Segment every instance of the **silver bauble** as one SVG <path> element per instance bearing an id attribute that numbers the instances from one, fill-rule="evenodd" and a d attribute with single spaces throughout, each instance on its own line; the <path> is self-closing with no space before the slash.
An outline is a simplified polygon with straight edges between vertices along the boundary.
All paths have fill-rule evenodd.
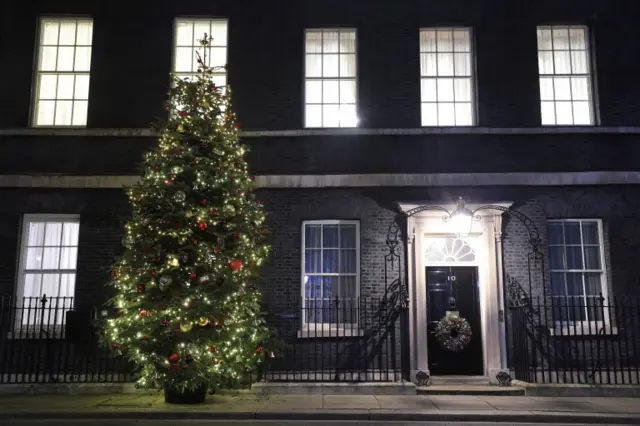
<path id="1" fill-rule="evenodd" d="M 182 191 L 178 191 L 174 194 L 173 198 L 175 202 L 179 203 L 183 203 L 186 199 L 186 194 Z"/>

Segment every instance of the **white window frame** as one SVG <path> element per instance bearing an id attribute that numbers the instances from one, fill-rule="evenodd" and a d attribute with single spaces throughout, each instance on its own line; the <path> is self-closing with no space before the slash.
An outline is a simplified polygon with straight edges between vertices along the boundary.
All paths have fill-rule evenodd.
<path id="1" fill-rule="evenodd" d="M 433 31 L 437 33 L 442 32 L 466 31 L 469 39 L 469 48 L 468 52 L 459 52 L 454 50 L 439 52 L 437 46 L 435 52 L 427 51 L 423 50 L 420 36 L 419 49 L 420 83 L 421 87 L 420 100 L 420 105 L 421 127 L 470 127 L 475 126 L 477 121 L 476 104 L 476 71 L 475 67 L 474 36 L 472 27 L 461 27 L 430 27 L 420 28 L 419 35 L 424 32 Z M 459 76 L 455 75 L 455 55 L 454 58 L 454 75 L 440 75 L 436 68 L 436 75 L 423 75 L 422 69 L 425 65 L 423 62 L 423 54 L 436 54 L 436 64 L 438 53 L 452 54 L 457 53 L 467 53 L 469 56 L 469 76 Z M 427 124 L 423 119 L 423 110 L 427 104 L 436 104 L 437 115 L 441 104 L 453 104 L 454 112 L 454 124 L 440 124 L 438 117 L 436 115 L 436 124 Z M 442 101 L 438 99 L 437 89 L 438 79 L 450 79 L 454 81 L 453 93 L 454 97 L 453 101 Z M 469 79 L 470 83 L 470 101 L 456 101 L 455 96 L 455 79 Z M 470 118 L 471 122 L 468 124 L 456 124 L 455 113 L 457 104 L 470 104 Z M 434 80 L 436 83 L 436 101 L 425 101 L 422 87 L 425 80 Z"/>
<path id="2" fill-rule="evenodd" d="M 304 308 L 306 300 L 305 295 L 305 250 L 306 225 L 355 225 L 356 241 L 355 240 L 356 260 L 356 274 L 338 273 L 314 273 L 313 276 L 355 276 L 356 282 L 356 286 L 355 297 L 357 301 L 360 299 L 360 280 L 361 276 L 360 267 L 360 220 L 348 220 L 332 219 L 330 220 L 308 220 L 302 222 L 301 231 L 301 270 L 300 291 L 302 304 L 300 318 L 300 329 L 298 332 L 298 337 L 305 338 L 315 338 L 322 337 L 331 338 L 357 336 L 362 335 L 363 331 L 360 329 L 359 316 L 354 323 L 343 323 L 338 325 L 323 323 L 306 323 L 304 316 Z M 362 315 L 358 306 L 357 315 Z M 349 324 L 345 328 L 344 324 Z"/>
<path id="3" fill-rule="evenodd" d="M 93 45 L 94 21 L 92 17 L 65 17 L 43 16 L 39 18 L 37 48 L 33 87 L 34 88 L 31 121 L 31 126 L 41 128 L 83 128 L 87 126 L 89 106 L 91 75 L 91 63 L 93 56 Z M 56 70 L 52 71 L 46 70 L 41 70 L 41 63 L 43 52 L 43 47 L 53 47 L 56 46 L 56 58 L 58 57 L 60 47 L 74 47 L 74 63 L 75 61 L 75 49 L 79 47 L 89 47 L 89 69 L 85 71 L 62 71 Z M 81 45 L 77 44 L 77 38 L 74 45 L 47 45 L 43 44 L 44 32 L 44 23 L 47 21 L 57 22 L 59 25 L 65 22 L 72 21 L 76 23 L 76 38 L 77 36 L 77 24 L 82 21 L 91 23 L 91 45 Z M 64 98 L 58 98 L 58 94 L 56 93 L 52 99 L 41 99 L 41 90 L 40 77 L 47 74 L 58 76 L 69 75 L 74 76 L 74 84 L 72 97 L 70 99 Z M 71 101 L 72 105 L 71 109 L 72 121 L 70 124 L 55 124 L 56 113 L 58 106 L 54 105 L 54 111 L 53 124 L 38 124 L 39 104 L 40 100 L 61 101 Z M 87 109 L 85 119 L 83 124 L 73 124 L 73 112 L 76 102 L 87 102 Z M 75 97 L 76 85 L 75 79 L 78 75 L 87 76 L 88 80 L 87 95 L 86 99 Z M 57 85 L 55 91 L 57 92 Z"/>
<path id="4" fill-rule="evenodd" d="M 196 51 L 203 55 L 204 46 L 196 45 L 193 39 L 196 37 L 195 30 L 195 24 L 192 33 L 192 45 L 178 45 L 178 27 L 181 22 L 187 22 L 193 24 L 197 22 L 202 23 L 209 23 L 209 27 L 208 36 L 211 36 L 211 25 L 215 22 L 224 22 L 226 29 L 226 37 L 225 44 L 217 44 L 215 38 L 211 40 L 211 45 L 208 47 L 225 47 L 225 60 L 224 64 L 213 64 L 210 62 L 211 58 L 207 58 L 206 63 L 213 68 L 212 73 L 214 80 L 218 77 L 224 77 L 224 84 L 220 85 L 225 88 L 228 83 L 228 74 L 226 68 L 222 71 L 218 67 L 226 66 L 229 58 L 229 19 L 220 17 L 193 17 L 185 16 L 175 18 L 174 23 L 172 53 L 172 60 L 171 75 L 180 78 L 192 78 L 198 75 L 195 54 Z M 188 72 L 176 70 L 177 60 L 178 47 L 190 47 L 194 52 L 192 59 L 192 67 L 195 71 Z M 198 37 L 203 37 L 204 33 L 196 36 Z"/>
<path id="5" fill-rule="evenodd" d="M 309 28 L 304 30 L 304 46 L 303 44 L 304 56 L 303 73 L 304 77 L 303 94 L 303 119 L 305 128 L 357 128 L 359 124 L 358 111 L 358 33 L 356 28 Z M 323 71 L 323 75 L 319 77 L 311 77 L 307 76 L 307 58 L 309 54 L 306 47 L 308 34 L 316 32 L 324 34 L 329 32 L 348 33 L 353 33 L 355 38 L 354 45 L 354 53 L 346 52 L 354 56 L 354 77 L 325 77 Z M 307 94 L 306 83 L 309 81 L 318 81 L 322 82 L 334 80 L 336 81 L 345 80 L 354 80 L 354 93 L 355 123 L 346 125 L 330 126 L 324 124 L 324 118 L 321 116 L 321 126 L 310 126 L 307 121 L 307 106 L 310 105 L 336 105 L 335 103 L 309 103 L 307 99 Z M 348 105 L 348 103 L 342 102 L 339 98 L 338 105 Z M 325 55 L 324 50 L 321 55 Z M 340 50 L 337 51 L 339 56 Z"/>
<path id="6" fill-rule="evenodd" d="M 551 30 L 551 49 L 540 50 L 539 39 L 537 45 L 539 85 L 540 95 L 540 103 L 541 121 L 544 120 L 542 107 L 545 102 L 552 102 L 554 105 L 554 123 L 540 123 L 544 126 L 594 126 L 596 121 L 595 110 L 595 91 L 592 61 L 591 41 L 589 27 L 585 25 L 541 25 L 536 28 L 537 40 L 540 31 L 545 30 Z M 563 51 L 555 48 L 553 34 L 554 29 L 568 30 L 579 29 L 584 31 L 586 62 L 586 73 L 574 73 L 572 69 L 568 74 L 555 73 L 555 56 L 553 60 L 554 70 L 552 74 L 541 74 L 540 71 L 541 64 L 540 57 L 541 52 L 552 52 Z M 575 123 L 575 115 L 573 103 L 580 100 L 574 99 L 574 95 L 570 84 L 571 100 L 562 100 L 559 102 L 567 102 L 571 104 L 572 123 L 558 123 L 557 105 L 558 101 L 555 91 L 555 80 L 558 78 L 570 78 L 573 77 L 586 77 L 588 81 L 587 94 L 588 92 L 589 123 Z M 542 99 L 542 78 L 550 78 L 553 86 L 553 100 Z M 571 49 L 571 43 L 569 40 L 569 51 L 570 63 L 573 63 L 571 56 L 571 51 L 584 51 L 581 49 Z"/>
<path id="7" fill-rule="evenodd" d="M 601 267 L 599 270 L 587 269 L 552 269 L 549 264 L 549 275 L 554 272 L 567 273 L 601 273 L 601 292 L 605 300 L 605 307 L 602 308 L 603 314 L 602 320 L 592 320 L 587 316 L 585 321 L 563 321 L 554 319 L 555 325 L 555 330 L 551 330 L 553 335 L 576 335 L 597 334 L 603 330 L 605 334 L 613 334 L 617 333 L 616 329 L 611 327 L 609 315 L 609 307 L 611 303 L 608 286 L 606 260 L 604 246 L 604 240 L 603 223 L 601 219 L 591 218 L 567 218 L 563 219 L 549 219 L 547 224 L 556 223 L 572 223 L 595 222 L 598 228 L 599 248 L 600 263 Z M 583 290 L 585 305 L 585 316 L 589 314 L 586 305 L 587 295 L 583 276 Z M 582 229 L 582 224 L 580 229 L 581 241 L 580 245 L 583 258 L 584 256 L 584 245 Z M 550 257 L 550 247 L 554 246 L 559 247 L 567 247 L 563 240 L 563 244 L 548 244 L 549 255 Z M 552 302 L 555 298 L 551 296 Z"/>
<path id="8" fill-rule="evenodd" d="M 71 273 L 75 275 L 77 280 L 77 261 L 74 269 L 36 270 L 26 270 L 28 243 L 30 224 L 34 222 L 47 222 L 80 223 L 80 216 L 67 214 L 25 214 L 22 218 L 21 228 L 20 250 L 19 254 L 18 285 L 16 289 L 16 303 L 14 304 L 18 309 L 22 308 L 24 298 L 26 275 L 30 272 L 35 271 L 44 273 L 48 272 Z M 74 296 L 69 306 L 60 308 L 54 308 L 52 309 L 62 311 L 62 319 L 55 321 L 58 323 L 55 328 L 46 323 L 38 325 L 23 325 L 20 318 L 14 318 L 14 329 L 17 333 L 10 337 L 18 338 L 22 337 L 39 338 L 41 334 L 40 330 L 42 326 L 50 335 L 52 334 L 58 337 L 62 337 L 64 332 L 64 325 L 66 321 L 66 311 L 73 309 L 75 298 L 75 287 L 77 282 L 74 285 Z M 78 233 L 78 240 L 77 244 L 79 254 L 79 240 L 80 236 Z M 49 303 L 46 308 L 49 309 Z"/>

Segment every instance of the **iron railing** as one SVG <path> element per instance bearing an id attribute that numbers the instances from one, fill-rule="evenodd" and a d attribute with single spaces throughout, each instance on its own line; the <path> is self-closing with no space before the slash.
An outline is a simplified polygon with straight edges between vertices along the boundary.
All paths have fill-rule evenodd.
<path id="1" fill-rule="evenodd" d="M 295 300 L 285 304 L 291 308 L 270 309 L 270 322 L 276 326 L 282 344 L 280 353 L 268 359 L 264 373 L 264 379 L 268 381 L 307 381 L 316 382 L 339 381 L 349 382 L 366 381 L 400 381 L 404 378 L 401 357 L 401 307 L 385 298 L 364 298 L 344 299 L 336 298 L 321 301 Z"/>
<path id="2" fill-rule="evenodd" d="M 41 297 L 29 297 L 19 298 L 3 297 L 0 301 L 0 383 L 17 383 L 122 382 L 132 381 L 130 365 L 121 357 L 115 357 L 111 350 L 97 342 L 97 331 L 92 328 L 92 311 L 76 311 L 73 297 L 49 297 L 45 295 Z"/>
<path id="3" fill-rule="evenodd" d="M 577 297 L 554 297 L 530 299 L 511 308 L 512 356 L 516 379 L 538 383 L 613 384 L 640 384 L 640 297 L 617 296 L 607 299 L 603 297 Z"/>

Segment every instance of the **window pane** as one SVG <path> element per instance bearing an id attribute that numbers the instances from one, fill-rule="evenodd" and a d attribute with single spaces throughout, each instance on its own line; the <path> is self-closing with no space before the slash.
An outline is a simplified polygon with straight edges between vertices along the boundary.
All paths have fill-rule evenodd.
<path id="1" fill-rule="evenodd" d="M 594 269 L 596 270 L 601 269 L 600 258 L 600 249 L 599 245 L 594 247 L 584 247 L 584 260 L 585 266 L 584 264 L 585 269 Z"/>
<path id="2" fill-rule="evenodd" d="M 306 80 L 306 93 L 305 99 L 306 103 L 315 103 L 319 104 L 322 103 L 322 81 L 316 80 Z"/>
<path id="3" fill-rule="evenodd" d="M 57 62 L 57 47 L 42 47 L 40 51 L 39 66 L 39 71 L 55 71 Z"/>
<path id="4" fill-rule="evenodd" d="M 454 74 L 453 57 L 453 53 L 437 53 L 437 70 L 438 76 L 453 76 Z"/>
<path id="5" fill-rule="evenodd" d="M 437 50 L 440 52 L 453 52 L 453 36 L 452 31 L 446 30 L 438 30 L 436 35 L 437 39 Z"/>
<path id="6" fill-rule="evenodd" d="M 58 76 L 58 80 L 56 98 L 59 99 L 67 99 L 65 100 L 73 99 L 74 85 L 75 79 L 74 75 L 70 74 L 64 74 Z"/>
<path id="7" fill-rule="evenodd" d="M 211 27 L 209 33 L 212 39 L 210 43 L 214 46 L 227 46 L 227 21 L 223 20 L 215 20 L 211 22 Z"/>
<path id="8" fill-rule="evenodd" d="M 74 99 L 78 99 L 87 100 L 89 95 L 89 75 L 88 74 L 84 75 L 76 75 L 75 80 L 74 94 L 73 95 Z"/>
<path id="9" fill-rule="evenodd" d="M 453 79 L 447 78 L 438 78 L 437 81 L 437 97 L 439 102 L 450 102 L 454 101 Z"/>
<path id="10" fill-rule="evenodd" d="M 41 43 L 43 45 L 57 45 L 58 41 L 59 29 L 60 23 L 56 21 L 43 20 L 42 24 Z"/>
<path id="11" fill-rule="evenodd" d="M 347 103 L 356 104 L 356 93 L 355 80 L 341 80 L 339 89 L 340 91 L 340 103 Z"/>
<path id="12" fill-rule="evenodd" d="M 59 71 L 74 71 L 74 55 L 75 47 L 58 47 L 57 59 L 56 70 Z"/>
<path id="13" fill-rule="evenodd" d="M 305 247 L 310 248 L 321 248 L 322 226 L 320 225 L 305 225 Z"/>
<path id="14" fill-rule="evenodd" d="M 340 248 L 356 248 L 356 225 L 340 225 Z"/>
<path id="15" fill-rule="evenodd" d="M 176 23 L 176 46 L 192 46 L 193 30 L 193 22 L 180 22 L 180 21 Z"/>
<path id="16" fill-rule="evenodd" d="M 79 21 L 77 25 L 76 44 L 80 46 L 92 46 L 92 30 L 93 26 L 91 21 Z"/>
<path id="17" fill-rule="evenodd" d="M 336 104 L 340 102 L 339 87 L 340 89 L 339 81 L 333 80 L 328 81 L 323 81 L 322 84 L 323 91 L 322 92 L 322 99 L 323 103 L 327 103 Z"/>
<path id="18" fill-rule="evenodd" d="M 567 295 L 572 296 L 584 296 L 584 289 L 582 277 L 583 273 L 566 273 L 566 281 Z"/>
<path id="19" fill-rule="evenodd" d="M 323 31 L 323 53 L 339 53 L 339 33 L 335 31 Z"/>
<path id="20" fill-rule="evenodd" d="M 582 221 L 582 226 L 583 244 L 593 244 L 598 245 L 599 243 L 598 222 L 594 222 Z"/>
<path id="21" fill-rule="evenodd" d="M 451 126 L 455 125 L 455 112 L 453 103 L 438 103 L 438 125 L 443 126 Z"/>
<path id="22" fill-rule="evenodd" d="M 80 72 L 84 71 L 86 72 L 90 70 L 91 54 L 91 47 L 77 47 L 75 51 L 74 71 Z"/>
<path id="23" fill-rule="evenodd" d="M 355 32 L 350 31 L 346 32 L 340 32 L 340 53 L 355 53 Z"/>
<path id="24" fill-rule="evenodd" d="M 305 279 L 305 286 L 304 284 L 305 292 L 305 298 L 321 298 L 322 290 L 322 281 L 321 277 L 317 276 L 306 276 Z"/>
<path id="25" fill-rule="evenodd" d="M 469 126 L 473 124 L 473 119 L 472 108 L 471 103 L 461 103 L 457 102 L 459 103 L 455 103 L 455 125 L 460 126 Z"/>
<path id="26" fill-rule="evenodd" d="M 424 53 L 420 55 L 421 57 L 421 76 L 427 76 L 434 77 L 438 75 L 437 66 L 437 55 L 434 53 Z"/>
<path id="27" fill-rule="evenodd" d="M 461 79 L 459 78 L 454 80 L 454 97 L 456 102 L 471 102 L 471 83 L 470 79 Z"/>
<path id="28" fill-rule="evenodd" d="M 335 305 L 334 300 L 338 294 L 339 286 L 339 277 L 332 276 L 328 277 L 322 277 L 322 299 L 329 299 L 330 304 L 324 305 L 330 309 L 335 309 Z"/>
<path id="29" fill-rule="evenodd" d="M 28 239 L 28 246 L 41 246 L 44 244 L 45 226 L 45 222 L 29 222 Z"/>
<path id="30" fill-rule="evenodd" d="M 60 281 L 60 277 L 58 273 L 46 273 L 48 274 L 43 274 L 42 279 L 42 287 L 41 294 L 51 297 L 59 297 Z M 48 322 L 46 318 L 44 323 Z"/>
<path id="31" fill-rule="evenodd" d="M 73 112 L 72 125 L 77 126 L 86 124 L 87 120 L 87 116 L 88 102 L 86 101 L 75 101 L 73 105 Z"/>
<path id="32" fill-rule="evenodd" d="M 454 47 L 454 51 L 459 52 L 470 52 L 470 44 L 469 31 L 465 30 L 455 30 L 453 33 Z"/>
<path id="33" fill-rule="evenodd" d="M 550 255 L 549 256 L 550 268 L 553 270 L 561 270 L 565 269 L 564 262 L 564 247 L 560 246 L 550 246 L 549 251 Z"/>
<path id="34" fill-rule="evenodd" d="M 553 296 L 565 296 L 566 292 L 565 277 L 565 273 L 552 272 L 550 275 L 551 279 L 551 292 Z"/>
<path id="35" fill-rule="evenodd" d="M 77 247 L 66 247 L 61 249 L 60 269 L 75 269 L 77 262 Z"/>
<path id="36" fill-rule="evenodd" d="M 305 252 L 305 270 L 304 268 L 305 273 L 322 273 L 322 268 L 321 264 L 322 262 L 322 251 L 314 249 L 306 249 Z"/>
<path id="37" fill-rule="evenodd" d="M 174 72 L 190 72 L 194 70 L 194 67 L 192 63 L 193 59 L 193 49 L 190 47 L 177 47 L 175 53 L 175 59 Z"/>
<path id="38" fill-rule="evenodd" d="M 421 98 L 423 102 L 433 102 L 437 101 L 437 86 L 436 79 L 430 78 L 421 78 Z"/>
<path id="39" fill-rule="evenodd" d="M 339 248 L 339 225 L 323 225 L 322 229 L 323 231 L 323 248 Z"/>
<path id="40" fill-rule="evenodd" d="M 333 249 L 323 249 L 322 254 L 323 263 L 322 270 L 323 273 L 340 273 L 339 262 L 339 250 Z"/>
<path id="41" fill-rule="evenodd" d="M 471 72 L 470 55 L 467 53 L 455 53 L 454 56 L 454 74 L 457 76 L 470 76 Z"/>
<path id="42" fill-rule="evenodd" d="M 589 102 L 585 101 L 580 102 L 573 102 L 572 107 L 573 105 L 573 116 L 575 125 L 589 125 L 592 123 L 591 114 L 589 106 Z"/>
<path id="43" fill-rule="evenodd" d="M 307 105 L 305 108 L 305 127 L 322 127 L 322 105 Z"/>
<path id="44" fill-rule="evenodd" d="M 45 229 L 44 246 L 59 246 L 61 242 L 62 230 L 62 223 L 48 222 L 46 225 Z"/>
<path id="45" fill-rule="evenodd" d="M 570 78 L 560 77 L 555 77 L 554 80 L 554 92 L 556 100 L 572 100 L 571 86 L 571 82 Z"/>
<path id="46" fill-rule="evenodd" d="M 436 43 L 436 32 L 433 30 L 420 30 L 420 52 L 437 52 Z"/>
<path id="47" fill-rule="evenodd" d="M 345 250 L 340 250 L 340 268 L 339 272 L 342 273 L 353 273 L 353 274 L 357 273 L 356 256 L 356 250 L 352 249 L 347 249 Z"/>
<path id="48" fill-rule="evenodd" d="M 559 245 L 564 243 L 563 228 L 563 224 L 560 222 L 550 222 L 548 225 L 548 232 L 549 244 Z"/>
<path id="49" fill-rule="evenodd" d="M 306 68 L 306 77 L 322 77 L 322 55 L 316 54 L 306 54 L 306 60 L 305 64 Z"/>
<path id="50" fill-rule="evenodd" d="M 578 244 L 578 245 L 582 243 L 581 237 L 581 233 L 580 222 L 574 221 L 576 222 L 564 222 L 564 226 L 565 242 L 567 244 Z"/>
<path id="51" fill-rule="evenodd" d="M 43 247 L 32 247 L 27 249 L 26 256 L 25 269 L 30 270 L 35 270 L 42 269 L 43 251 Z"/>
<path id="52" fill-rule="evenodd" d="M 322 57 L 322 77 L 339 77 L 339 54 L 324 54 Z"/>
<path id="53" fill-rule="evenodd" d="M 356 59 L 355 55 L 351 54 L 341 54 L 339 57 L 339 71 L 340 77 L 356 77 Z"/>
<path id="54" fill-rule="evenodd" d="M 42 269 L 58 269 L 60 266 L 60 247 L 45 247 L 43 253 Z"/>
<path id="55" fill-rule="evenodd" d="M 421 117 L 423 126 L 438 126 L 438 120 L 437 103 L 422 103 L 421 108 Z"/>
<path id="56" fill-rule="evenodd" d="M 340 127 L 340 105 L 322 105 L 322 127 Z"/>
<path id="57" fill-rule="evenodd" d="M 579 269 L 583 269 L 582 252 L 581 247 L 567 246 L 566 249 L 566 268 L 573 270 Z"/>
<path id="58" fill-rule="evenodd" d="M 561 125 L 570 125 L 574 123 L 573 118 L 572 103 L 568 101 L 562 102 L 555 102 L 556 118 L 556 124 Z"/>
<path id="59" fill-rule="evenodd" d="M 39 297 L 42 295 L 41 290 L 42 278 L 42 274 L 38 274 L 27 273 L 25 276 L 24 289 L 23 293 L 23 297 L 27 298 L 30 297 Z"/>
<path id="60" fill-rule="evenodd" d="M 55 99 L 57 87 L 57 76 L 54 74 L 41 74 L 39 84 L 39 99 Z"/>

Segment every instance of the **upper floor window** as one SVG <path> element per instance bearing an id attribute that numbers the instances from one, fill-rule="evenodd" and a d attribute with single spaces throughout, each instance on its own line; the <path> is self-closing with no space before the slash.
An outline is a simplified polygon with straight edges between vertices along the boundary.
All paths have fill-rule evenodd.
<path id="1" fill-rule="evenodd" d="M 474 98 L 471 35 L 471 30 L 467 28 L 420 29 L 420 65 L 421 87 L 421 121 L 423 126 L 469 126 L 474 124 Z"/>
<path id="2" fill-rule="evenodd" d="M 592 93 L 592 82 L 588 36 L 587 28 L 583 26 L 542 26 L 537 28 L 539 74 L 540 78 L 541 115 L 542 125 L 593 125 L 594 119 Z"/>
<path id="3" fill-rule="evenodd" d="M 61 326 L 64 322 L 65 312 L 73 307 L 79 239 L 79 220 L 78 216 L 56 215 L 24 215 L 20 261 L 20 273 L 17 299 L 20 310 L 16 315 L 16 327 L 27 327 L 49 325 Z M 46 296 L 47 300 L 43 311 L 42 296 Z"/>
<path id="4" fill-rule="evenodd" d="M 35 89 L 35 105 L 33 119 L 33 126 L 86 126 L 88 105 L 92 43 L 93 21 L 89 18 L 42 18 L 40 25 L 40 32 Z"/>
<path id="5" fill-rule="evenodd" d="M 322 220 L 303 222 L 303 239 L 302 243 L 303 259 L 302 272 L 303 326 L 311 330 L 331 329 L 356 330 L 358 321 L 359 273 L 359 222 L 351 220 Z"/>
<path id="6" fill-rule="evenodd" d="M 306 31 L 305 38 L 305 127 L 356 127 L 358 123 L 357 114 L 356 75 L 356 31 L 352 29 L 311 29 Z"/>
<path id="7" fill-rule="evenodd" d="M 548 223 L 549 256 L 551 285 L 551 293 L 554 309 L 553 315 L 556 322 L 563 325 L 583 323 L 577 327 L 581 331 L 588 331 L 591 326 L 591 332 L 596 331 L 594 324 L 609 320 L 601 302 L 601 297 L 606 297 L 606 268 L 604 263 L 602 222 L 597 219 L 566 219 L 562 220 L 553 220 Z"/>
<path id="8" fill-rule="evenodd" d="M 178 18 L 175 25 L 175 49 L 173 71 L 176 76 L 180 78 L 192 77 L 198 75 L 198 65 L 196 52 L 201 55 L 207 66 L 212 67 L 214 72 L 213 81 L 218 86 L 226 86 L 227 45 L 228 21 L 224 19 L 192 19 Z M 209 41 L 209 46 L 205 48 L 200 42 L 205 38 L 205 33 Z"/>

